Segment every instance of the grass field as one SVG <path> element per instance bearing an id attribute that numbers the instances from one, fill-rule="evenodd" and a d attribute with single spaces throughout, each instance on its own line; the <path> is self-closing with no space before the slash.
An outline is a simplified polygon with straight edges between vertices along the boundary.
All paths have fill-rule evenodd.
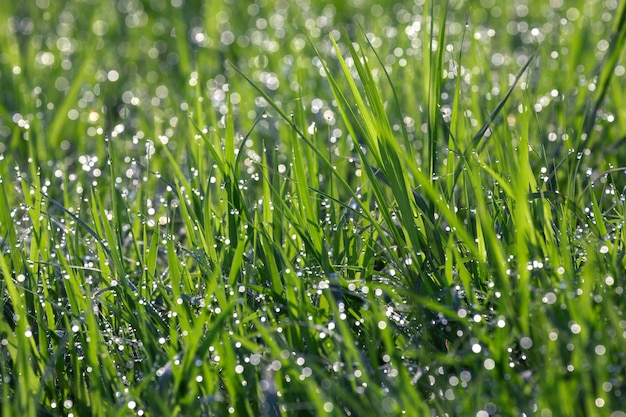
<path id="1" fill-rule="evenodd" d="M 626 175 L 626 2 L 614 0 L 428 1 L 332 1 L 36 0 L 4 2 L 0 10 L 0 381 L 2 416 L 296 416 L 626 416 Z"/>

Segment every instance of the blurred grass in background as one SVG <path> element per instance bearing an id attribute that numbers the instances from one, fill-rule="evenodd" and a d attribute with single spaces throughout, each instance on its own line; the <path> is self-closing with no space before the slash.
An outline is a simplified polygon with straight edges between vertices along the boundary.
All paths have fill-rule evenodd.
<path id="1" fill-rule="evenodd" d="M 420 132 L 428 100 L 428 67 L 421 64 L 429 55 L 431 6 L 422 2 L 379 4 L 367 2 L 268 2 L 238 5 L 221 2 L 122 1 L 118 2 L 48 2 L 44 0 L 4 6 L 2 33 L 2 136 L 8 150 L 27 151 L 28 146 L 12 125 L 29 122 L 31 139 L 41 163 L 72 155 L 102 150 L 103 136 L 124 127 L 126 136 L 143 133 L 145 140 L 159 134 L 173 135 L 173 125 L 191 113 L 204 125 L 212 124 L 227 112 L 226 97 L 229 90 L 243 132 L 266 104 L 231 70 L 228 61 L 265 86 L 289 113 L 300 104 L 314 113 L 318 124 L 327 125 L 328 119 L 324 114 L 330 99 L 318 58 L 312 54 L 309 39 L 324 56 L 332 54 L 329 33 L 340 39 L 343 28 L 353 37 L 358 31 L 356 23 L 360 21 L 397 86 L 409 86 L 400 97 L 402 107 Z M 532 100 L 543 132 L 542 141 L 555 148 L 568 147 L 567 137 L 575 137 L 576 123 L 584 110 L 586 92 L 598 83 L 596 69 L 609 48 L 612 19 L 618 5 L 615 1 L 574 4 L 555 1 L 537 4 L 484 1 L 479 6 L 454 1 L 448 11 L 442 70 L 443 97 L 438 98 L 443 113 L 451 106 L 457 75 L 460 70 L 467 121 L 475 125 L 486 116 L 487 104 L 499 101 L 522 64 L 538 49 L 539 56 L 525 88 Z M 601 114 L 607 128 L 622 119 L 608 111 Z M 620 89 L 612 89 L 609 102 L 622 109 Z M 616 66 L 615 76 L 623 80 L 623 67 Z M 436 24 L 441 5 L 432 7 Z M 433 38 L 440 31 L 435 23 Z"/>

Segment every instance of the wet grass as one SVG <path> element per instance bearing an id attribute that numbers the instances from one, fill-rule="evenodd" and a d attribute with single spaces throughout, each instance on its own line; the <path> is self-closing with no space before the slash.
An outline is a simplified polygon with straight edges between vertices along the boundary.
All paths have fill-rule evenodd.
<path id="1" fill-rule="evenodd" d="M 40 0 L 0 7 L 0 304 L 0 379 L 2 416 L 69 415 L 295 415 L 624 416 L 626 405 L 625 230 L 625 82 L 626 4 L 610 1 L 480 2 L 480 8 L 465 2 L 294 2 L 93 2 Z"/>

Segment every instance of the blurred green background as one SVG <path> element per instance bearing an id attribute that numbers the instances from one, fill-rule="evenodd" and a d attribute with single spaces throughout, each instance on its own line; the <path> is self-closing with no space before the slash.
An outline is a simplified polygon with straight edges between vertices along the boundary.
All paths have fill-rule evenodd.
<path id="1" fill-rule="evenodd" d="M 173 0 L 65 1 L 40 0 L 24 2 L 5 2 L 0 13 L 0 152 L 37 158 L 42 167 L 87 154 L 101 154 L 105 136 L 123 137 L 126 152 L 145 151 L 145 141 L 164 135 L 171 138 L 187 129 L 180 121 L 192 112 L 206 126 L 215 126 L 227 111 L 228 96 L 237 115 L 238 130 L 245 132 L 267 104 L 227 63 L 231 63 L 262 85 L 288 112 L 302 104 L 319 126 L 334 125 L 329 91 L 309 41 L 332 60 L 329 34 L 341 39 L 344 30 L 358 41 L 364 37 L 355 22 L 359 22 L 401 91 L 403 110 L 419 131 L 427 98 L 424 59 L 431 34 L 431 14 L 437 18 L 440 7 L 422 0 L 398 2 L 351 1 L 261 1 L 253 2 Z M 503 95 L 516 72 L 534 51 L 539 53 L 525 93 L 535 102 L 543 135 L 538 141 L 555 144 L 555 153 L 567 147 L 567 136 L 575 134 L 570 113 L 582 111 L 587 95 L 578 93 L 594 87 L 594 69 L 607 51 L 617 1 L 450 1 L 445 56 L 448 83 L 439 103 L 443 113 L 447 111 L 460 67 L 470 123 L 476 126 Z M 602 117 L 615 130 L 602 136 L 604 145 L 615 142 L 625 130 L 623 88 L 614 88 Z M 615 69 L 615 86 L 624 86 L 625 69 L 622 64 Z M 615 153 L 604 155 L 616 164 Z M 433 35 L 440 31 L 435 21 Z"/>

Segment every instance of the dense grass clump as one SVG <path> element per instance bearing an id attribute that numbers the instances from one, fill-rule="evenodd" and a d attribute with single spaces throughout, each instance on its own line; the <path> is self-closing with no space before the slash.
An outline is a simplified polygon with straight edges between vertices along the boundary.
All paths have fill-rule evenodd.
<path id="1" fill-rule="evenodd" d="M 251 415 L 626 416 L 625 218 L 626 124 L 626 3 L 613 1 L 428 2 L 310 1 L 212 2 L 208 1 L 40 1 L 7 3 L 0 10 L 0 370 L 2 416 L 71 415 Z"/>

